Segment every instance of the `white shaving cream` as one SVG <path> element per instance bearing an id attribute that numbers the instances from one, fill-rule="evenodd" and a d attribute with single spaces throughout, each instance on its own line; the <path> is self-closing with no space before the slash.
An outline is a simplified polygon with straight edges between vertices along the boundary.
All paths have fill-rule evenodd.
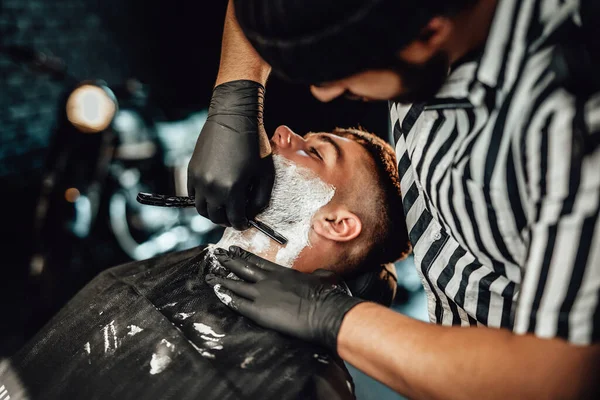
<path id="1" fill-rule="evenodd" d="M 138 333 L 143 331 L 143 329 L 135 325 L 129 325 L 128 328 L 129 328 L 129 332 L 126 334 L 129 336 L 133 336 L 137 334 Z"/>
<path id="2" fill-rule="evenodd" d="M 248 367 L 250 363 L 254 360 L 254 357 L 252 356 L 245 358 L 241 365 L 241 368 L 244 369 Z"/>
<path id="3" fill-rule="evenodd" d="M 178 318 L 182 320 L 184 320 L 190 317 L 196 313 L 192 312 L 190 313 L 179 313 L 175 315 Z"/>
<path id="4" fill-rule="evenodd" d="M 313 356 L 317 361 L 322 363 L 325 364 L 329 364 L 329 361 L 328 361 L 326 356 L 323 356 L 318 354 L 314 354 Z"/>
<path id="5" fill-rule="evenodd" d="M 201 348 L 197 346 L 192 342 L 188 340 L 189 343 L 197 350 L 200 355 L 206 358 L 209 358 L 214 359 L 215 357 L 215 355 L 206 351 L 206 350 Z M 220 346 L 221 347 L 220 349 L 214 348 L 217 350 L 223 349 L 222 348 L 222 346 Z"/>
<path id="6" fill-rule="evenodd" d="M 152 356 L 150 362 L 150 374 L 153 375 L 158 374 L 164 371 L 171 362 L 172 360 L 169 354 L 175 352 L 175 346 L 166 339 L 162 339 L 157 346 L 157 350 Z"/>
<path id="7" fill-rule="evenodd" d="M 218 338 L 226 337 L 225 336 L 225 334 L 221 334 L 217 333 L 209 326 L 202 323 L 194 323 L 194 329 L 200 333 Z"/>
<path id="8" fill-rule="evenodd" d="M 168 355 L 153 353 L 150 363 L 150 374 L 153 375 L 163 372 L 172 360 Z"/>
<path id="9" fill-rule="evenodd" d="M 207 273 L 217 274 L 220 272 L 225 272 L 227 271 L 218 261 L 214 253 L 218 246 L 214 244 L 208 244 L 206 250 L 206 258 L 207 264 L 206 269 Z M 227 233 L 227 230 L 224 231 Z"/>
<path id="10" fill-rule="evenodd" d="M 229 279 L 241 281 L 241 278 L 240 278 L 232 272 L 231 272 L 225 277 Z"/>
<path id="11" fill-rule="evenodd" d="M 103 327 L 104 347 L 105 353 L 110 352 L 114 352 L 117 348 L 119 344 L 119 339 L 118 341 L 116 329 L 114 324 L 114 320 L 110 322 L 110 323 Z"/>
<path id="12" fill-rule="evenodd" d="M 225 293 L 221 291 L 221 284 L 217 284 L 212 288 L 219 299 L 223 304 L 228 305 L 232 302 L 232 300 L 231 296 L 230 296 Z"/>
<path id="13" fill-rule="evenodd" d="M 255 360 L 255 356 L 261 351 L 261 348 L 258 348 L 246 354 L 246 356 L 244 360 L 240 365 L 241 369 L 245 369 Z"/>
<path id="14" fill-rule="evenodd" d="M 194 343 L 190 342 L 193 346 L 203 357 L 208 358 L 214 359 L 216 355 L 206 350 L 222 350 L 223 348 L 221 341 L 226 335 L 215 332 L 211 326 L 201 323 L 194 323 L 194 329 L 201 334 L 200 336 L 204 341 L 201 347 L 196 346 Z"/>
<path id="15" fill-rule="evenodd" d="M 219 342 L 220 340 L 221 339 L 205 335 L 200 335 L 201 338 L 208 342 Z"/>
<path id="16" fill-rule="evenodd" d="M 312 219 L 317 211 L 331 200 L 335 193 L 335 188 L 322 180 L 310 169 L 300 166 L 284 157 L 274 154 L 273 159 L 275 170 L 275 180 L 269 206 L 255 218 L 262 221 L 287 238 L 289 243 L 278 249 L 275 258 L 276 263 L 291 268 L 294 262 L 304 248 L 310 245 L 309 236 Z M 267 236 L 253 228 L 243 232 L 228 228 L 216 247 L 227 249 L 233 244 L 257 254 L 263 253 L 269 250 L 271 242 Z"/>

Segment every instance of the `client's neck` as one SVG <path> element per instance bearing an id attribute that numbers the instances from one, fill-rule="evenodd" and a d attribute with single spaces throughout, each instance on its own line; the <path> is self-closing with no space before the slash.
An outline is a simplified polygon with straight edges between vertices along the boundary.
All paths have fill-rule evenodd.
<path id="1" fill-rule="evenodd" d="M 227 249 L 231 246 L 237 246 L 256 255 L 272 262 L 277 262 L 277 253 L 284 247 L 254 228 L 250 228 L 244 231 L 238 231 L 232 228 L 226 228 L 222 237 L 216 245 L 219 248 Z"/>

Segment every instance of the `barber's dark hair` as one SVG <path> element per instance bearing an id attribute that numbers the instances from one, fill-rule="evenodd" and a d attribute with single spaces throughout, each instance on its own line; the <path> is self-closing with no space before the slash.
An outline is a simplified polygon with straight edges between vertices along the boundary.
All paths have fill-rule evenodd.
<path id="1" fill-rule="evenodd" d="M 258 53 L 272 66 L 274 73 L 286 79 L 299 83 L 314 84 L 338 80 L 368 69 L 387 68 L 395 61 L 397 52 L 421 35 L 424 27 L 434 16 L 450 16 L 471 6 L 480 0 L 234 0 L 236 17 L 244 33 Z"/>
<path id="2" fill-rule="evenodd" d="M 409 238 L 403 208 L 399 176 L 398 172 L 396 155 L 392 147 L 380 137 L 360 129 L 351 129 L 336 128 L 331 134 L 353 140 L 361 145 L 369 154 L 374 162 L 378 185 L 381 190 L 373 199 L 375 208 L 376 226 L 372 233 L 372 247 L 362 260 L 358 262 L 360 268 L 354 272 L 359 273 L 380 265 L 394 262 L 408 255 L 412 249 Z"/>

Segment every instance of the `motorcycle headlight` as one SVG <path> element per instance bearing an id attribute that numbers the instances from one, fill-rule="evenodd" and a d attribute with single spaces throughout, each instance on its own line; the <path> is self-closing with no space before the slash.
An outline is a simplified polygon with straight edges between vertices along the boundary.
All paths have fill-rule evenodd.
<path id="1" fill-rule="evenodd" d="M 95 133 L 103 131 L 110 125 L 117 111 L 117 105 L 113 94 L 108 88 L 91 84 L 83 84 L 75 89 L 70 95 L 66 104 L 66 111 L 68 120 L 80 131 L 86 133 Z"/>

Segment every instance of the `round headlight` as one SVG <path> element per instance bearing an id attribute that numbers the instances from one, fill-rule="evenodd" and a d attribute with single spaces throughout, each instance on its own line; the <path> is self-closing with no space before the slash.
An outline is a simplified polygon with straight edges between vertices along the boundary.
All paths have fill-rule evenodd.
<path id="1" fill-rule="evenodd" d="M 84 84 L 75 89 L 68 98 L 66 106 L 67 119 L 80 131 L 86 133 L 96 133 L 105 130 L 111 123 L 117 110 L 116 102 L 105 88 L 99 86 L 88 84 Z"/>

